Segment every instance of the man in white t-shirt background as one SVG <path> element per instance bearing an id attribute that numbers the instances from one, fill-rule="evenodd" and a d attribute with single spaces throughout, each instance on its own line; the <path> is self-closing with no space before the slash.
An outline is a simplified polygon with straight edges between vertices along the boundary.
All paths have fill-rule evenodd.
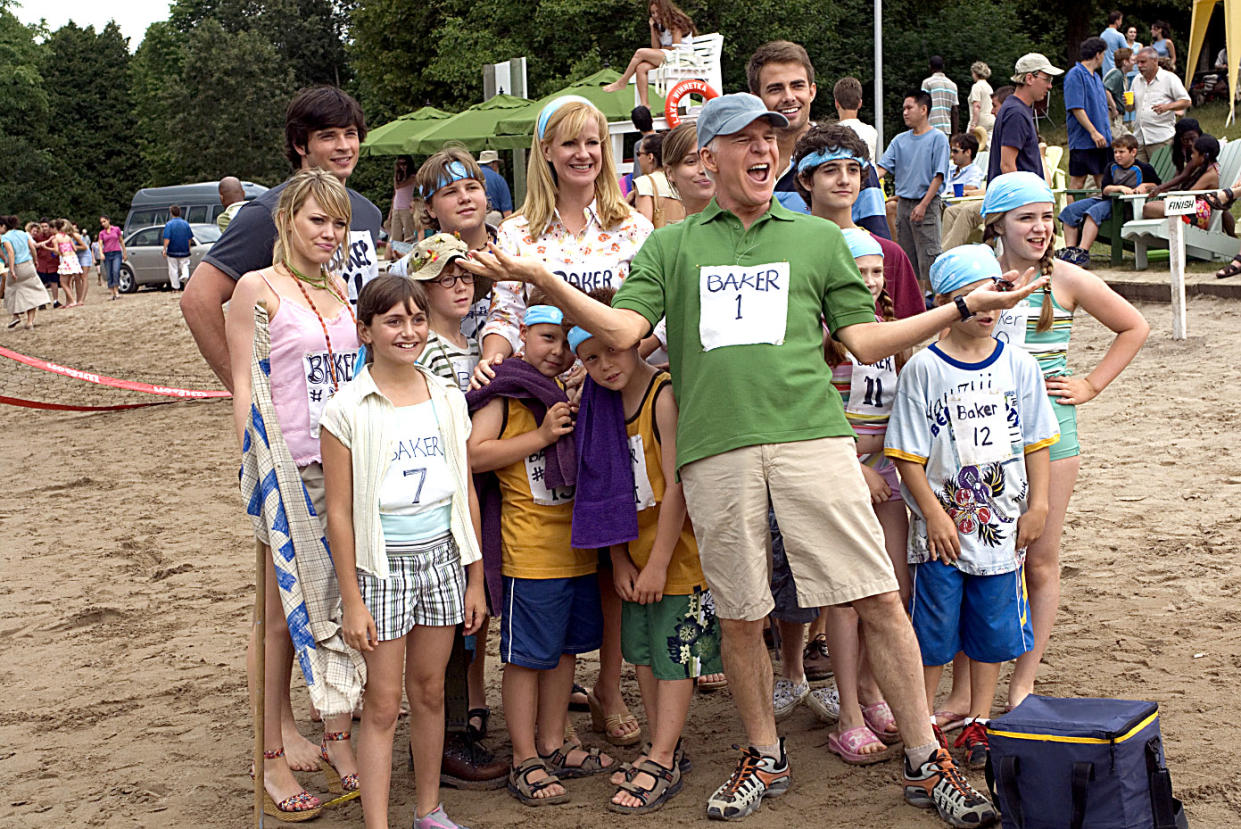
<path id="1" fill-rule="evenodd" d="M 867 145 L 872 162 L 878 158 L 877 149 L 878 134 L 876 128 L 859 120 L 858 113 L 862 105 L 862 86 L 858 79 L 846 76 L 837 81 L 833 88 L 834 103 L 839 123 L 843 126 L 849 127 Z"/>

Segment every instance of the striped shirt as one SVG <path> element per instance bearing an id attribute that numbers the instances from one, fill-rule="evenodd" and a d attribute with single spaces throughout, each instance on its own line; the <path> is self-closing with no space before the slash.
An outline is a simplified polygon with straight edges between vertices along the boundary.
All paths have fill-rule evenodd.
<path id="1" fill-rule="evenodd" d="M 959 105 L 957 85 L 941 72 L 937 72 L 923 80 L 921 89 L 931 95 L 932 104 L 929 114 L 930 125 L 949 136 L 952 126 L 951 121 L 952 109 Z"/>
<path id="2" fill-rule="evenodd" d="M 462 349 L 431 331 L 418 362 L 426 367 L 434 374 L 456 384 L 464 394 L 468 391 L 472 374 L 480 358 L 480 350 L 477 340 L 467 336 L 467 347 Z"/>
<path id="3" fill-rule="evenodd" d="M 1070 374 L 1067 365 L 1067 352 L 1071 334 L 1073 313 L 1060 306 L 1050 292 L 1037 291 L 1012 310 L 1003 312 L 995 328 L 994 336 L 1002 341 L 1009 342 L 1022 348 L 1036 358 L 1044 377 L 1064 376 Z M 1049 330 L 1042 332 L 1037 330 L 1044 300 L 1047 295 L 1051 296 L 1053 308 L 1053 324 Z"/>

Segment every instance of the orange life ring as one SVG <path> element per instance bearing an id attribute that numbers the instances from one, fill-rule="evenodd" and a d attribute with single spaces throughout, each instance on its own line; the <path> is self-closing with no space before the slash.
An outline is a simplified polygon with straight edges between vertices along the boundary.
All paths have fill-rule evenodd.
<path id="1" fill-rule="evenodd" d="M 664 115 L 669 128 L 674 128 L 680 125 L 681 119 L 678 110 L 680 102 L 687 96 L 691 94 L 696 94 L 708 100 L 717 97 L 719 93 L 703 80 L 699 79 L 688 79 L 679 82 L 670 90 L 665 102 Z"/>

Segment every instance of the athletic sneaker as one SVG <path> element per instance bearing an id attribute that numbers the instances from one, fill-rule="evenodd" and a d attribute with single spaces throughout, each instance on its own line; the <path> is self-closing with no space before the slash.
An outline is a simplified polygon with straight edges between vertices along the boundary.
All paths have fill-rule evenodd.
<path id="1" fill-rule="evenodd" d="M 948 751 L 944 749 L 937 749 L 930 759 L 916 770 L 912 769 L 907 755 L 904 764 L 904 799 L 915 807 L 937 810 L 942 820 L 959 829 L 971 829 L 990 825 L 997 820 L 997 812 L 988 800 L 970 785 L 955 765 Z"/>
<path id="2" fill-rule="evenodd" d="M 967 719 L 964 728 L 954 743 L 954 747 L 960 748 L 964 747 L 967 767 L 971 769 L 985 769 L 987 757 L 989 753 L 989 742 L 986 731 L 986 721 L 978 719 Z"/>
<path id="3" fill-rule="evenodd" d="M 1059 259 L 1084 268 L 1088 268 L 1090 263 L 1090 256 L 1088 251 L 1079 247 L 1067 247 L 1058 251 L 1055 256 Z"/>
<path id="4" fill-rule="evenodd" d="M 774 718 L 778 722 L 790 716 L 794 711 L 810 694 L 810 687 L 807 680 L 795 685 L 790 679 L 781 677 L 776 680 L 773 690 L 773 698 Z"/>
<path id="5" fill-rule="evenodd" d="M 822 721 L 829 724 L 835 723 L 839 720 L 840 710 L 840 701 L 838 689 L 834 681 L 812 691 L 806 698 L 806 704 L 816 715 Z"/>
<path id="6" fill-rule="evenodd" d="M 776 796 L 784 794 L 789 788 L 791 777 L 783 738 L 780 738 L 780 759 L 765 756 L 752 746 L 741 750 L 741 756 L 731 777 L 712 794 L 707 803 L 707 815 L 709 819 L 736 820 L 746 817 L 759 809 L 763 796 Z M 734 750 L 741 747 L 734 745 Z"/>
<path id="7" fill-rule="evenodd" d="M 441 803 L 431 812 L 421 818 L 416 818 L 413 823 L 413 829 L 467 829 L 469 828 L 459 825 L 447 816 Z"/>

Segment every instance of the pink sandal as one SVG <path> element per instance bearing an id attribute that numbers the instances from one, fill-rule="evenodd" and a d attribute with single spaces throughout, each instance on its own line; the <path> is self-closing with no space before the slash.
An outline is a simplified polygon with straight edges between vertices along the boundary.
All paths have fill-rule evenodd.
<path id="1" fill-rule="evenodd" d="M 895 719 L 886 701 L 882 700 L 862 707 L 862 714 L 867 725 L 874 734 L 886 745 L 891 745 L 900 741 L 900 736 Z"/>
<path id="2" fill-rule="evenodd" d="M 948 733 L 959 729 L 963 727 L 967 715 L 947 710 L 938 710 L 934 712 L 937 724 L 943 732 Z"/>
<path id="3" fill-rule="evenodd" d="M 839 734 L 834 731 L 828 735 L 828 750 L 841 757 L 844 762 L 854 765 L 869 765 L 889 759 L 892 750 L 882 742 L 868 726 L 859 726 Z M 862 749 L 877 745 L 883 746 L 883 750 L 876 752 L 863 752 Z"/>

